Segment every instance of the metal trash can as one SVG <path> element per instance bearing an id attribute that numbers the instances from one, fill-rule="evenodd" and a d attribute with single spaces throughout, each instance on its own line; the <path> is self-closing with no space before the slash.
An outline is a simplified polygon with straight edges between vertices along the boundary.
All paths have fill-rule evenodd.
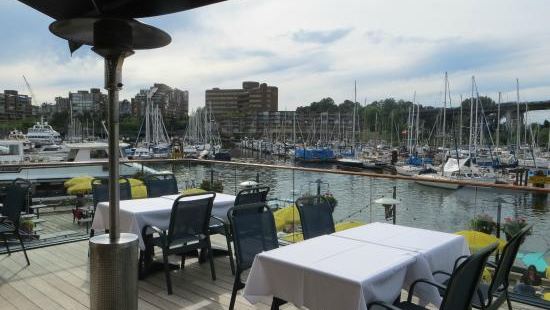
<path id="1" fill-rule="evenodd" d="M 135 234 L 121 233 L 119 239 L 111 241 L 108 234 L 101 235 L 91 238 L 89 242 L 90 252 L 90 306 L 92 310 L 138 310 L 138 239 Z"/>

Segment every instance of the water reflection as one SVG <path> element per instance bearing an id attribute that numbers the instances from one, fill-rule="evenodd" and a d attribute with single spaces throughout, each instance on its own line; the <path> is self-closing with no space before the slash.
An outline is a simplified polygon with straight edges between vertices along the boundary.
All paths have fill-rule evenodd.
<path id="1" fill-rule="evenodd" d="M 302 195 L 317 191 L 313 184 L 318 178 L 331 185 L 323 187 L 322 192 L 329 190 L 339 202 L 334 214 L 336 222 L 345 219 L 360 220 L 365 222 L 384 221 L 384 207 L 372 203 L 375 199 L 392 194 L 392 188 L 396 185 L 397 197 L 403 203 L 397 207 L 398 224 L 449 232 L 453 232 L 468 229 L 469 223 L 476 215 L 486 214 L 497 220 L 498 198 L 502 200 L 502 219 L 509 217 L 524 217 L 528 223 L 534 224 L 533 234 L 522 247 L 522 251 L 545 251 L 550 248 L 550 244 L 545 235 L 550 229 L 548 218 L 548 195 L 477 187 L 464 187 L 457 190 L 448 190 L 424 186 L 411 181 L 384 179 L 326 173 L 317 173 L 279 169 L 234 166 L 228 164 L 222 165 L 192 164 L 188 163 L 179 165 L 156 165 L 155 168 L 173 171 L 180 185 L 188 187 L 197 186 L 205 179 L 213 178 L 223 182 L 225 193 L 234 194 L 240 189 L 239 183 L 259 178 L 260 184 L 271 187 L 270 198 L 293 201 Z"/>

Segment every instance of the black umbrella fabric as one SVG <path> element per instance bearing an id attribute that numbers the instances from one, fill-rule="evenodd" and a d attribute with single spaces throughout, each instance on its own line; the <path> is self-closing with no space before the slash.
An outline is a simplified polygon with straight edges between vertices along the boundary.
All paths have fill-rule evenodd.
<path id="1" fill-rule="evenodd" d="M 21 2 L 57 20 L 85 17 L 103 17 L 126 18 L 137 18 L 150 17 L 179 12 L 188 10 L 224 1 L 226 0 L 18 0 Z"/>

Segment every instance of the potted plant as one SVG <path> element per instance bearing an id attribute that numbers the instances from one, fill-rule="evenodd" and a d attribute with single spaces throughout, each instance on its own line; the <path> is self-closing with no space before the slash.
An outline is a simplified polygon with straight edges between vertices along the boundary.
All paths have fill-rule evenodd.
<path id="1" fill-rule="evenodd" d="M 329 202 L 333 209 L 336 207 L 338 202 L 334 196 L 330 192 L 326 192 L 323 196 Z"/>
<path id="2" fill-rule="evenodd" d="M 35 225 L 33 221 L 29 219 L 25 220 L 20 223 L 20 228 L 24 233 L 28 235 L 32 235 Z"/>
<path id="3" fill-rule="evenodd" d="M 488 234 L 492 234 L 496 228 L 496 224 L 493 218 L 486 214 L 480 214 L 474 218 L 470 221 L 470 225 L 471 229 Z"/>
<path id="4" fill-rule="evenodd" d="M 525 218 L 517 217 L 515 218 L 507 217 L 503 226 L 503 230 L 505 234 L 508 241 L 525 227 L 528 225 L 528 224 Z M 526 235 L 530 235 L 531 233 L 529 230 Z"/>

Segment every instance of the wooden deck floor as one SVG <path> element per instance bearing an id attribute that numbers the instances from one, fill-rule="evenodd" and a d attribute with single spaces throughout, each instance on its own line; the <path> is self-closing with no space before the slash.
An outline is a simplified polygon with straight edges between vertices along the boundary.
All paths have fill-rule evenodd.
<path id="1" fill-rule="evenodd" d="M 39 309 L 89 309 L 88 241 L 77 242 L 27 251 L 32 264 L 27 267 L 22 253 L 18 252 L 11 255 L 0 255 L 0 309 L 22 309 L 26 310 Z M 212 282 L 210 275 L 209 264 L 198 264 L 196 259 L 187 259 L 185 269 L 173 272 L 174 295 L 166 295 L 164 275 L 160 272 L 149 277 L 144 281 L 139 281 L 139 309 L 213 309 L 217 310 L 228 308 L 233 280 L 227 257 L 218 257 L 216 263 L 217 280 Z M 270 309 L 267 305 L 252 305 L 239 296 L 237 300 L 236 309 Z M 524 306 L 515 305 L 514 309 L 528 309 Z M 296 309 L 290 305 L 286 305 L 282 309 Z"/>

